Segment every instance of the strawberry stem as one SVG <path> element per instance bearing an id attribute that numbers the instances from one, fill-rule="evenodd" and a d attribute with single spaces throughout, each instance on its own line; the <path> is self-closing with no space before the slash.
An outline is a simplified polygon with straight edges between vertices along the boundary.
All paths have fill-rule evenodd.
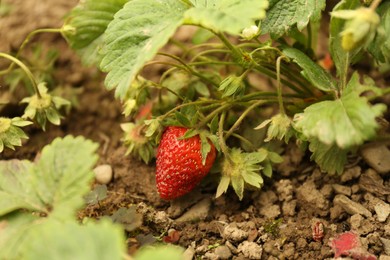
<path id="1" fill-rule="evenodd" d="M 1 53 L 0 51 L 0 57 L 2 57 L 12 62 L 12 64 L 17 64 L 25 73 L 29 79 L 36 93 L 38 98 L 41 98 L 42 96 L 38 88 L 37 82 L 34 76 L 27 66 L 17 58 L 5 53 Z"/>
<path id="2" fill-rule="evenodd" d="M 231 135 L 233 134 L 234 130 L 236 130 L 238 127 L 249 113 L 255 108 L 258 106 L 262 105 L 267 102 L 265 101 L 261 100 L 256 102 L 247 108 L 240 116 L 233 125 L 228 131 L 225 135 L 225 140 Z"/>
<path id="3" fill-rule="evenodd" d="M 41 28 L 43 29 L 38 29 L 33 31 L 29 33 L 23 42 L 18 50 L 17 54 L 16 54 L 15 58 L 18 59 L 22 51 L 32 38 L 36 35 L 40 33 L 60 33 L 62 32 L 62 28 Z M 12 62 L 6 70 L 0 71 L 0 75 L 4 75 L 7 74 L 14 68 L 15 62 Z"/>
<path id="4" fill-rule="evenodd" d="M 224 136 L 224 126 L 226 114 L 226 112 L 223 112 L 221 115 L 219 122 L 218 137 L 219 135 L 219 144 L 221 148 L 222 152 L 227 160 L 231 163 L 233 163 L 229 153 L 229 149 L 226 144 Z"/>

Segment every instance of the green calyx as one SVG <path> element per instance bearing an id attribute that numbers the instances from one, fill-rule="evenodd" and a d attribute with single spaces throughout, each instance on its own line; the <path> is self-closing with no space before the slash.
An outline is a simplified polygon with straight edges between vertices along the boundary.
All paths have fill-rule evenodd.
<path id="1" fill-rule="evenodd" d="M 343 19 L 347 20 L 344 26 L 344 30 L 341 32 L 342 40 L 342 48 L 347 51 L 351 51 L 356 48 L 365 46 L 367 42 L 368 44 L 374 37 L 377 29 L 380 22 L 380 18 L 378 14 L 373 9 L 369 8 L 361 8 L 354 10 L 344 10 L 332 12 L 332 16 Z"/>
<path id="2" fill-rule="evenodd" d="M 32 122 L 24 120 L 18 117 L 12 118 L 13 119 L 8 118 L 0 117 L 0 154 L 4 149 L 6 147 L 13 150 L 14 150 L 16 145 L 17 146 L 21 146 L 22 144 L 22 139 L 28 139 L 28 137 L 21 128 L 22 127 L 32 124 L 30 123 Z"/>
<path id="3" fill-rule="evenodd" d="M 5 118 L 1 117 L 0 120 L 0 134 L 5 132 L 8 131 L 11 126 L 11 119 L 7 118 Z"/>
<path id="4" fill-rule="evenodd" d="M 236 148 L 230 149 L 229 155 L 225 157 L 224 161 L 222 163 L 222 178 L 220 183 L 218 187 L 216 197 L 219 197 L 222 193 L 226 192 L 230 182 L 232 186 L 240 200 L 242 201 L 245 184 L 249 184 L 249 185 L 257 188 L 261 187 L 263 183 L 263 179 L 260 174 L 260 170 L 263 168 L 258 164 L 265 159 L 265 154 L 259 152 L 247 153 L 241 151 L 243 150 Z"/>

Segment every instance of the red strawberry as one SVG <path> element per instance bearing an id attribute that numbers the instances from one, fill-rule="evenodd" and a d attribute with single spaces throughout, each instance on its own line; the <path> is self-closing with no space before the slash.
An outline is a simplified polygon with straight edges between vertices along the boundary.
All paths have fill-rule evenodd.
<path id="1" fill-rule="evenodd" d="M 213 164 L 216 157 L 216 150 L 213 144 L 210 143 L 211 149 L 206 158 L 204 166 L 202 163 L 201 148 L 201 139 L 198 135 L 185 139 L 178 139 L 181 137 L 187 132 L 188 128 L 169 126 L 164 132 L 157 151 L 156 174 L 156 180 L 157 188 L 161 198 L 168 200 L 174 199 L 183 195 L 189 192 L 206 176 Z"/>

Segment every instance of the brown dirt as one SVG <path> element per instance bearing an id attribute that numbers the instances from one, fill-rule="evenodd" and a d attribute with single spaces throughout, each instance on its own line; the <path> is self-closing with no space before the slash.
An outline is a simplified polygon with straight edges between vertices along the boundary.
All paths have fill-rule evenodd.
<path id="1" fill-rule="evenodd" d="M 133 253 L 141 245 L 155 241 L 151 235 L 171 241 L 187 249 L 187 253 L 197 259 L 322 259 L 334 257 L 328 242 L 337 234 L 350 230 L 357 232 L 362 238 L 363 243 L 370 253 L 380 256 L 390 255 L 390 218 L 379 221 L 378 204 L 389 206 L 390 200 L 389 175 L 384 174 L 380 175 L 369 167 L 360 157 L 352 158 L 344 176 L 340 178 L 328 176 L 322 173 L 294 146 L 287 147 L 284 153 L 285 162 L 279 166 L 273 180 L 268 180 L 261 191 L 247 191 L 243 201 L 239 201 L 232 191 L 218 199 L 214 198 L 216 184 L 214 176 L 208 176 L 196 190 L 185 197 L 172 202 L 160 200 L 155 188 L 154 171 L 153 163 L 149 166 L 124 155 L 126 150 L 121 143 L 122 134 L 119 124 L 125 120 L 121 113 L 121 105 L 103 87 L 103 76 L 98 74 L 95 70 L 82 68 L 78 58 L 74 56 L 60 36 L 38 37 L 37 41 L 43 41 L 51 46 L 60 50 L 61 55 L 56 64 L 55 80 L 60 84 L 76 87 L 83 86 L 83 92 L 79 98 L 80 107 L 72 111 L 59 127 L 49 126 L 46 132 L 32 127 L 29 132 L 30 139 L 15 153 L 7 150 L 0 158 L 14 158 L 33 159 L 42 147 L 58 136 L 73 135 L 82 135 L 99 143 L 100 164 L 110 164 L 114 171 L 114 180 L 108 184 L 108 197 L 96 205 L 90 205 L 80 213 L 80 218 L 86 216 L 99 218 L 105 215 L 111 215 L 120 208 L 128 208 L 135 204 L 142 217 L 143 221 L 136 231 L 128 232 L 129 253 Z M 28 0 L 8 0 L 3 2 L 12 3 L 12 11 L 7 17 L 0 17 L 0 51 L 7 51 L 17 48 L 28 32 L 40 27 L 61 26 L 61 19 L 76 2 L 67 0 L 56 1 Z M 313 238 L 312 227 L 319 223 L 324 226 L 324 237 L 315 242 Z M 359 207 L 349 201 L 345 204 L 340 196 L 345 196 L 358 205 L 368 209 L 369 213 L 360 211 Z M 352 204 L 355 208 L 349 209 Z"/>

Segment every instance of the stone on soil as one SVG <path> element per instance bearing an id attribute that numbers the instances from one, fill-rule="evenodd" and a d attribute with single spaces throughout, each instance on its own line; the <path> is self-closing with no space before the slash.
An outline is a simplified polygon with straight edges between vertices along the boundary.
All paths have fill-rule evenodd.
<path id="1" fill-rule="evenodd" d="M 207 217 L 211 206 L 211 199 L 209 198 L 205 198 L 196 204 L 192 207 L 180 217 L 175 221 L 179 222 L 196 221 L 203 220 Z"/>
<path id="2" fill-rule="evenodd" d="M 349 198 L 344 195 L 338 194 L 340 195 L 336 195 L 333 201 L 335 205 L 339 205 L 340 206 L 348 213 L 352 215 L 357 214 L 359 214 L 367 217 L 371 217 L 372 215 L 370 211 L 368 210 L 362 205 L 349 199 Z"/>
<path id="3" fill-rule="evenodd" d="M 390 205 L 384 202 L 380 203 L 379 203 L 374 206 L 374 209 L 377 215 L 377 218 L 379 222 L 385 222 L 388 217 L 390 213 Z"/>
<path id="4" fill-rule="evenodd" d="M 223 245 L 221 246 L 220 246 L 216 248 L 214 253 L 220 258 L 218 259 L 230 259 L 232 255 L 231 251 L 230 251 L 229 247 L 228 247 L 224 245 Z"/>
<path id="5" fill-rule="evenodd" d="M 367 163 L 379 173 L 381 174 L 385 174 L 389 172 L 390 172 L 390 151 L 385 144 L 373 144 L 375 145 L 370 144 L 362 148 L 361 151 L 362 156 Z"/>
<path id="6" fill-rule="evenodd" d="M 340 177 L 341 184 L 357 178 L 361 175 L 361 168 L 360 166 L 356 166 L 345 170 L 343 174 Z"/>
<path id="7" fill-rule="evenodd" d="M 351 196 L 352 192 L 351 187 L 346 186 L 338 184 L 333 184 L 332 186 L 336 194 L 342 194 L 347 196 Z"/>
<path id="8" fill-rule="evenodd" d="M 238 246 L 238 251 L 242 252 L 245 257 L 249 259 L 261 259 L 262 253 L 262 247 L 258 244 L 254 242 L 251 242 L 245 241 Z"/>
<path id="9" fill-rule="evenodd" d="M 248 238 L 249 232 L 246 231 L 239 228 L 238 228 L 236 223 L 231 223 L 224 228 L 223 235 L 226 240 L 233 242 L 240 242 Z"/>
<path id="10" fill-rule="evenodd" d="M 111 165 L 105 164 L 101 165 L 100 165 L 93 169 L 93 173 L 94 171 L 96 181 L 101 184 L 107 184 L 112 180 L 113 174 L 112 168 Z"/>

